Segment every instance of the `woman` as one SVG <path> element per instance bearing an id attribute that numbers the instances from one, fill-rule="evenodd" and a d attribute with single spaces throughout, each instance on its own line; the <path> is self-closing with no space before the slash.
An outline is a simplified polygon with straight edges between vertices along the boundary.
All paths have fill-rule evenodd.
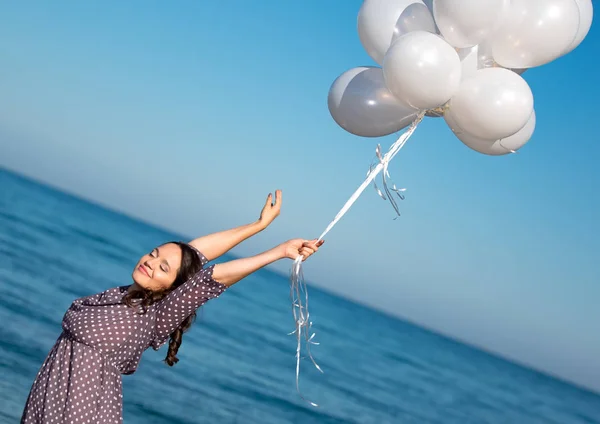
<path id="1" fill-rule="evenodd" d="M 130 286 L 116 287 L 94 295 L 75 300 L 63 317 L 63 331 L 42 366 L 33 384 L 20 423 L 122 423 L 121 375 L 134 373 L 143 352 L 150 347 L 156 350 L 169 340 L 168 352 L 165 361 L 170 367 L 178 361 L 176 355 L 182 340 L 182 334 L 191 324 L 197 309 L 209 300 L 217 297 L 229 287 L 255 271 L 282 258 L 295 259 L 299 254 L 308 259 L 323 244 L 296 238 L 256 256 L 205 267 L 206 263 L 222 255 L 241 242 L 266 228 L 280 214 L 281 192 L 277 190 L 274 204 L 269 196 L 258 221 L 249 225 L 195 239 L 188 244 L 176 242 L 167 243 L 157 247 L 139 260 L 132 274 L 134 283 Z"/>

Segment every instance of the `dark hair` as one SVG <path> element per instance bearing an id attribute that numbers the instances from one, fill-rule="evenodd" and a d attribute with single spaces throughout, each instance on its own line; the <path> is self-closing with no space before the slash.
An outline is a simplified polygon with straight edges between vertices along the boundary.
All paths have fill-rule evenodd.
<path id="1" fill-rule="evenodd" d="M 126 305 L 137 309 L 142 313 L 146 313 L 147 307 L 163 298 L 169 293 L 177 288 L 202 269 L 202 264 L 198 252 L 185 243 L 179 242 L 168 242 L 180 247 L 182 254 L 181 264 L 173 284 L 167 289 L 158 291 L 154 291 L 147 289 L 135 290 L 128 293 L 124 296 L 123 300 Z M 176 356 L 182 341 L 182 335 L 190 328 L 196 317 L 195 311 L 183 321 L 170 335 L 169 346 L 165 362 L 171 367 L 180 360 Z"/>

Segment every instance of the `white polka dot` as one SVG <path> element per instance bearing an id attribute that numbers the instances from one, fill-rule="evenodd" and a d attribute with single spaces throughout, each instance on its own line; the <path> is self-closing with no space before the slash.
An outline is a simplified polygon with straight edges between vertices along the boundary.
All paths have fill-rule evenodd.
<path id="1" fill-rule="evenodd" d="M 225 291 L 226 287 L 212 279 L 213 265 L 202 270 L 148 309 L 146 313 L 140 314 L 123 304 L 122 299 L 126 293 L 127 287 L 113 288 L 102 293 L 75 300 L 63 318 L 63 332 L 43 363 L 32 386 L 23 414 L 22 423 L 97 422 L 98 416 L 102 417 L 103 423 L 122 424 L 122 396 L 121 373 L 134 373 L 142 354 L 150 345 L 156 350 L 167 341 L 171 333 L 190 315 L 209 300 L 217 297 Z M 207 263 L 206 257 L 199 253 L 203 266 Z"/>

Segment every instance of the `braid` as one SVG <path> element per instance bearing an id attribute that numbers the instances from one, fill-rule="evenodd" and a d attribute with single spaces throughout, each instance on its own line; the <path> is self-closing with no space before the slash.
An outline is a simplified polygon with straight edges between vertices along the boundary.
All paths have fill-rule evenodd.
<path id="1" fill-rule="evenodd" d="M 126 294 L 123 299 L 124 303 L 128 306 L 137 309 L 139 314 L 144 314 L 150 305 L 162 299 L 168 294 L 184 283 L 196 273 L 202 269 L 202 264 L 198 252 L 185 243 L 179 242 L 170 242 L 178 245 L 182 251 L 182 258 L 180 267 L 176 278 L 172 285 L 167 289 L 159 291 L 154 291 L 146 289 L 135 290 Z M 189 329 L 197 317 L 195 312 L 189 316 L 171 333 L 169 343 L 167 355 L 164 361 L 170 366 L 172 366 L 179 361 L 177 354 L 182 342 L 183 333 Z"/>
<path id="2" fill-rule="evenodd" d="M 180 360 L 176 356 L 180 346 L 181 346 L 183 333 L 187 331 L 190 328 L 196 317 L 196 313 L 194 313 L 186 318 L 174 332 L 170 336 L 170 337 L 167 355 L 165 359 L 166 365 L 172 366 Z"/>

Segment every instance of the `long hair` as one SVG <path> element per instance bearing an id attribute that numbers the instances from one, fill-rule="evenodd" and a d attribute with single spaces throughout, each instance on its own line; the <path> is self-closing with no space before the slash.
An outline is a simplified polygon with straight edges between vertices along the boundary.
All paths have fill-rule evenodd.
<path id="1" fill-rule="evenodd" d="M 126 294 L 123 299 L 124 303 L 128 306 L 139 309 L 140 313 L 145 313 L 148 307 L 152 304 L 162 299 L 169 293 L 177 288 L 202 269 L 202 264 L 198 253 L 186 243 L 178 242 L 169 242 L 178 245 L 182 252 L 182 257 L 180 267 L 173 283 L 168 289 L 157 291 L 146 289 L 135 290 Z M 172 366 L 180 360 L 176 356 L 182 341 L 183 333 L 190 328 L 196 317 L 195 311 L 183 321 L 170 335 L 169 346 L 165 361 L 167 365 Z"/>

